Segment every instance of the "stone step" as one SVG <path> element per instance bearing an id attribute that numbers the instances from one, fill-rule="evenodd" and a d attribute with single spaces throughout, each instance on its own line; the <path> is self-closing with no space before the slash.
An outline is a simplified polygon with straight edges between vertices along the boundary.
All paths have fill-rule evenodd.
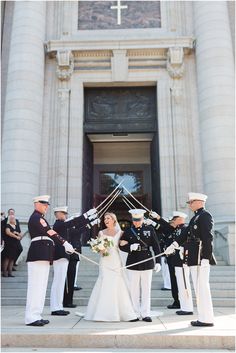
<path id="1" fill-rule="evenodd" d="M 222 281 L 224 284 L 224 280 L 226 282 L 234 282 L 234 272 L 230 273 L 228 272 L 224 273 L 224 272 L 215 273 L 211 272 L 210 277 L 210 281 L 213 282 L 217 282 Z M 2 277 L 1 282 L 4 285 L 8 283 L 14 283 L 19 282 L 17 283 L 23 282 L 27 282 L 27 274 L 23 275 L 18 275 L 20 274 L 16 273 L 14 278 L 10 278 L 6 277 L 6 278 Z M 88 282 L 92 281 L 94 282 L 98 276 L 98 273 L 87 274 L 79 272 L 78 277 L 78 282 L 88 281 Z M 153 275 L 152 279 L 153 283 L 158 282 L 163 282 L 161 274 L 157 274 L 153 273 Z M 49 280 L 50 281 L 52 281 L 53 276 L 50 273 Z"/>
<path id="2" fill-rule="evenodd" d="M 2 298 L 2 306 L 17 306 L 15 305 L 21 306 L 25 306 L 26 304 L 26 297 L 14 297 L 8 296 L 10 297 Z M 212 298 L 213 306 L 216 307 L 234 307 L 235 303 L 235 302 L 234 298 L 227 298 L 223 297 L 225 298 Z M 167 298 L 156 297 L 151 299 L 151 303 L 152 307 L 161 306 L 161 307 L 165 307 L 173 302 L 173 298 L 172 300 L 171 297 Z M 79 306 L 87 306 L 89 297 L 85 297 L 81 295 L 81 296 L 78 297 L 74 296 L 73 303 Z M 50 300 L 49 296 L 47 296 L 45 301 L 45 305 L 48 306 L 50 305 Z M 196 299 L 193 299 L 194 305 L 196 305 L 195 300 Z"/>
<path id="3" fill-rule="evenodd" d="M 218 276 L 234 276 L 235 272 L 233 267 L 232 270 L 230 265 L 230 267 L 226 266 L 220 267 L 220 268 L 216 266 L 215 268 L 211 267 L 210 275 L 211 277 Z M 79 275 L 80 277 L 85 276 L 97 276 L 99 272 L 98 269 L 86 269 L 80 268 L 79 271 Z M 27 277 L 27 271 L 18 270 L 14 272 L 14 276 L 19 278 L 20 277 Z M 153 278 L 161 277 L 161 273 L 159 273 L 153 275 Z M 50 276 L 52 276 L 53 271 L 51 268 L 50 272 Z M 2 281 L 6 281 L 6 277 L 2 277 Z"/>
<path id="4" fill-rule="evenodd" d="M 12 297 L 26 297 L 27 292 L 27 288 L 20 288 L 16 290 L 8 289 L 3 289 L 2 287 L 1 294 L 2 302 L 5 298 Z M 228 289 L 229 290 L 223 289 L 224 290 L 218 289 L 212 289 L 211 292 L 212 298 L 226 298 L 224 297 L 230 298 L 234 298 L 235 296 L 235 292 L 232 288 L 232 290 Z M 155 298 L 156 297 L 162 298 L 171 297 L 171 292 L 169 291 L 162 291 L 158 289 L 152 289 L 151 293 L 151 297 Z M 78 295 L 79 296 L 81 296 L 89 298 L 90 294 L 91 294 L 92 288 L 88 289 L 82 289 Z M 50 294 L 50 287 L 48 287 L 47 292 L 48 297 Z M 76 294 L 74 294 L 75 298 Z"/>
<path id="5" fill-rule="evenodd" d="M 94 348 L 96 349 L 93 349 L 92 353 L 112 353 L 110 352 L 122 353 L 170 353 L 170 350 L 167 351 L 165 348 L 161 349 L 139 349 L 125 348 L 125 350 L 122 348 L 113 348 L 116 349 L 111 351 L 111 348 L 103 348 L 102 351 L 99 349 Z M 5 346 L 2 352 L 15 352 L 19 353 L 22 352 L 26 353 L 28 352 L 32 352 L 32 349 L 27 347 L 21 348 L 23 347 L 14 347 L 14 349 Z M 65 353 L 65 348 L 43 348 L 39 347 L 41 348 L 37 348 L 37 352 L 44 352 L 48 353 L 51 352 L 62 353 L 60 352 Z M 225 353 L 229 353 L 229 349 L 214 349 L 214 352 L 211 351 L 213 350 L 205 349 L 201 349 L 201 353 Z M 91 352 L 89 349 L 89 351 L 85 348 L 86 349 L 68 348 L 66 346 L 66 353 L 74 352 L 85 353 Z M 189 350 L 181 349 L 171 349 L 171 353 L 189 353 L 190 351 Z M 191 353 L 199 353 L 199 350 L 192 350 L 191 349 Z"/>
<path id="6" fill-rule="evenodd" d="M 159 316 L 154 316 L 152 324 L 141 321 L 133 323 L 127 322 L 95 322 L 87 321 L 75 315 L 75 311 L 85 312 L 86 307 L 80 307 L 70 310 L 71 314 L 66 317 L 59 317 L 51 316 L 49 307 L 44 307 L 44 319 L 50 319 L 50 324 L 39 328 L 24 326 L 24 308 L 19 306 L 15 307 L 9 307 L 2 308 L 1 347 L 3 351 L 7 347 L 12 347 L 12 351 L 16 352 L 16 347 L 23 347 L 32 351 L 40 351 L 44 348 L 47 353 L 51 347 L 56 352 L 63 348 L 65 352 L 69 352 L 72 347 L 78 352 L 116 352 L 123 347 L 123 352 L 136 352 L 138 348 L 140 353 L 144 353 L 146 349 L 151 349 L 158 353 L 162 349 L 166 349 L 164 353 L 174 352 L 179 348 L 179 353 L 190 352 L 217 352 L 218 349 L 226 349 L 234 351 L 234 346 L 235 342 L 233 325 L 234 321 L 233 312 L 232 308 L 217 308 L 215 311 L 215 326 L 207 328 L 192 328 L 189 323 L 192 319 L 196 319 L 196 313 L 190 317 L 180 317 L 175 314 L 175 310 L 170 310 L 163 307 L 152 307 L 155 311 L 159 312 Z"/>
<path id="7" fill-rule="evenodd" d="M 211 266 L 210 283 L 213 301 L 214 305 L 227 306 L 234 306 L 234 294 L 235 270 L 234 266 L 226 266 L 218 262 L 218 266 Z M 2 305 L 25 305 L 27 286 L 27 266 L 25 262 L 21 262 L 14 273 L 15 277 L 13 278 L 2 278 Z M 74 291 L 74 298 L 76 304 L 80 305 L 87 305 L 90 294 L 98 276 L 99 270 L 98 266 L 84 260 L 82 260 L 79 268 L 78 283 L 83 289 L 80 291 Z M 153 273 L 152 290 L 152 305 L 156 306 L 163 305 L 165 306 L 169 304 L 171 299 L 171 291 L 162 291 L 159 289 L 163 286 L 163 281 L 161 273 L 157 274 Z M 97 262 L 99 262 L 99 256 L 91 252 L 89 248 L 83 249 L 83 254 Z M 53 276 L 53 267 L 51 266 L 48 286 L 46 304 L 49 304 L 50 289 Z M 219 261 L 221 261 L 219 256 Z"/>
<path id="8" fill-rule="evenodd" d="M 23 282 L 16 281 L 14 282 L 10 281 L 7 282 L 5 282 L 3 288 L 2 286 L 2 290 L 8 289 L 15 290 L 26 288 L 27 288 L 27 281 Z M 92 289 L 95 283 L 97 278 L 92 278 L 94 279 L 87 280 L 83 279 L 83 280 L 78 281 L 79 285 L 80 286 L 84 289 Z M 163 285 L 163 280 L 159 279 L 160 280 L 152 281 L 152 288 L 155 289 L 161 289 Z M 230 281 L 224 282 L 224 289 L 233 289 L 235 288 L 235 284 L 233 278 L 231 282 Z M 222 289 L 222 283 L 221 281 L 217 282 L 216 281 L 212 282 L 211 280 L 210 285 L 212 289 Z M 49 280 L 48 287 L 50 287 L 51 283 Z M 163 291 L 166 293 L 169 291 Z"/>

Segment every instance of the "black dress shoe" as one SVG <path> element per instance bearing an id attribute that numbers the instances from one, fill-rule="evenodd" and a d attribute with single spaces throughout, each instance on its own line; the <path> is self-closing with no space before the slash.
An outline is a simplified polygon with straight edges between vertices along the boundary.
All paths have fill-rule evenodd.
<path id="1" fill-rule="evenodd" d="M 68 315 L 66 311 L 62 310 L 57 310 L 59 311 L 53 311 L 52 310 L 51 315 L 58 316 L 64 316 Z"/>
<path id="2" fill-rule="evenodd" d="M 74 289 L 75 291 L 82 290 L 82 287 L 75 286 Z"/>
<path id="3" fill-rule="evenodd" d="M 179 315 L 193 315 L 193 312 L 191 312 L 179 310 L 180 311 L 176 311 L 176 314 Z"/>
<path id="4" fill-rule="evenodd" d="M 167 289 L 169 288 L 162 287 L 161 290 L 164 291 L 170 291 L 172 289 Z"/>
<path id="5" fill-rule="evenodd" d="M 168 309 L 180 309 L 180 304 L 175 302 L 172 304 L 167 306 Z"/>
<path id="6" fill-rule="evenodd" d="M 49 320 L 45 320 L 41 319 L 40 321 L 45 325 L 45 324 L 49 324 Z"/>
<path id="7" fill-rule="evenodd" d="M 191 325 L 193 326 L 202 327 L 211 327 L 215 325 L 212 323 L 204 323 L 197 320 L 198 321 L 191 321 Z"/>
<path id="8" fill-rule="evenodd" d="M 10 274 L 8 274 L 8 277 L 16 277 L 14 275 Z"/>
<path id="9" fill-rule="evenodd" d="M 74 304 L 66 304 L 64 305 L 63 306 L 63 307 L 70 308 L 75 308 L 78 306 Z"/>
<path id="10" fill-rule="evenodd" d="M 40 320 L 38 320 L 29 324 L 25 324 L 28 326 L 44 326 L 44 323 Z"/>
<path id="11" fill-rule="evenodd" d="M 146 317 L 141 320 L 147 322 L 152 322 L 152 321 L 151 317 Z"/>
<path id="12" fill-rule="evenodd" d="M 70 314 L 70 311 L 61 310 L 65 313 L 66 313 L 66 315 Z"/>
<path id="13" fill-rule="evenodd" d="M 134 319 L 128 321 L 130 322 L 135 322 L 139 321 L 139 318 Z"/>

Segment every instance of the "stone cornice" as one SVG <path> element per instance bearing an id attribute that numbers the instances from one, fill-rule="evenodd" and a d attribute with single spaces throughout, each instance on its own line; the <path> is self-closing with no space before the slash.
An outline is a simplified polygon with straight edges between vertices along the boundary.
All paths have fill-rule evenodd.
<path id="1" fill-rule="evenodd" d="M 143 56 L 146 50 L 149 56 L 151 52 L 159 49 L 163 49 L 167 51 L 170 48 L 177 47 L 182 48 L 186 54 L 194 48 L 194 37 L 162 37 L 154 39 L 139 39 L 131 40 L 133 39 L 113 40 L 51 40 L 45 43 L 46 53 L 50 56 L 55 56 L 57 51 L 64 50 L 69 50 L 73 52 L 91 52 L 94 54 L 91 56 L 99 56 L 99 52 L 103 56 L 104 56 L 103 52 L 106 52 L 110 50 L 121 49 L 126 49 L 130 51 L 134 50 L 138 50 L 142 51 Z"/>

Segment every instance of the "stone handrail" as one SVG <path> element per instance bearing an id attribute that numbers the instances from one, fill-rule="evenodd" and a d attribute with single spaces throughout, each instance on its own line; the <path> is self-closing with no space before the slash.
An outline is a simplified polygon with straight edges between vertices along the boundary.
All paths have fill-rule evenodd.
<path id="1" fill-rule="evenodd" d="M 227 239 L 220 231 L 216 230 L 215 229 L 214 233 L 216 237 L 220 237 L 221 238 L 225 241 L 227 242 Z"/>
<path id="2" fill-rule="evenodd" d="M 228 266 L 229 265 L 234 265 L 235 263 L 235 229 L 233 224 L 226 226 L 219 231 L 220 230 L 215 230 L 214 233 L 215 236 L 214 241 L 214 247 L 217 254 L 221 256 Z"/>

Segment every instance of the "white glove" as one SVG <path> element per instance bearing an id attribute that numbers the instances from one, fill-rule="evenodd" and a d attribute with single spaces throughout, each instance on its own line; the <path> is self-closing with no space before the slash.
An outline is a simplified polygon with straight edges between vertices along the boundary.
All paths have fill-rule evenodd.
<path id="1" fill-rule="evenodd" d="M 154 270 L 157 274 L 161 269 L 161 265 L 158 263 L 156 263 L 154 269 Z"/>
<path id="2" fill-rule="evenodd" d="M 97 213 L 97 212 L 96 208 L 93 208 L 83 214 L 86 219 L 90 216 L 96 213 Z"/>
<path id="3" fill-rule="evenodd" d="M 152 220 L 148 218 L 149 219 L 145 219 L 144 223 L 147 225 L 151 225 L 151 226 L 155 227 L 157 223 Z"/>
<path id="4" fill-rule="evenodd" d="M 65 241 L 63 244 L 64 247 L 66 252 L 68 253 L 72 253 L 70 254 L 74 253 L 74 249 L 72 245 L 69 243 L 67 242 L 69 241 Z"/>
<path id="5" fill-rule="evenodd" d="M 185 259 L 184 258 L 184 247 L 179 247 L 179 255 L 181 260 Z"/>
<path id="6" fill-rule="evenodd" d="M 135 243 L 131 245 L 130 246 L 130 251 L 132 252 L 133 251 L 137 251 L 138 247 L 139 249 L 140 244 L 139 243 Z"/>
<path id="7" fill-rule="evenodd" d="M 96 213 L 88 217 L 89 221 L 93 220 L 97 218 L 98 218 L 98 214 Z"/>
<path id="8" fill-rule="evenodd" d="M 170 255 L 170 254 L 174 253 L 175 249 L 177 249 L 179 246 L 177 242 L 173 242 L 169 247 L 168 246 L 164 252 L 165 255 Z"/>
<path id="9" fill-rule="evenodd" d="M 82 215 L 79 213 L 77 213 L 70 216 L 70 217 L 65 220 L 65 222 L 68 222 Z"/>
<path id="10" fill-rule="evenodd" d="M 94 221 L 90 222 L 90 225 L 93 226 L 97 224 L 98 225 L 99 225 L 101 221 L 100 220 L 99 218 L 95 219 Z"/>
<path id="11" fill-rule="evenodd" d="M 160 215 L 154 211 L 151 211 L 150 214 L 151 217 L 154 218 L 155 218 L 159 220 L 160 219 Z"/>
<path id="12" fill-rule="evenodd" d="M 208 267 L 209 265 L 209 260 L 207 259 L 202 259 L 201 262 L 201 267 Z"/>

